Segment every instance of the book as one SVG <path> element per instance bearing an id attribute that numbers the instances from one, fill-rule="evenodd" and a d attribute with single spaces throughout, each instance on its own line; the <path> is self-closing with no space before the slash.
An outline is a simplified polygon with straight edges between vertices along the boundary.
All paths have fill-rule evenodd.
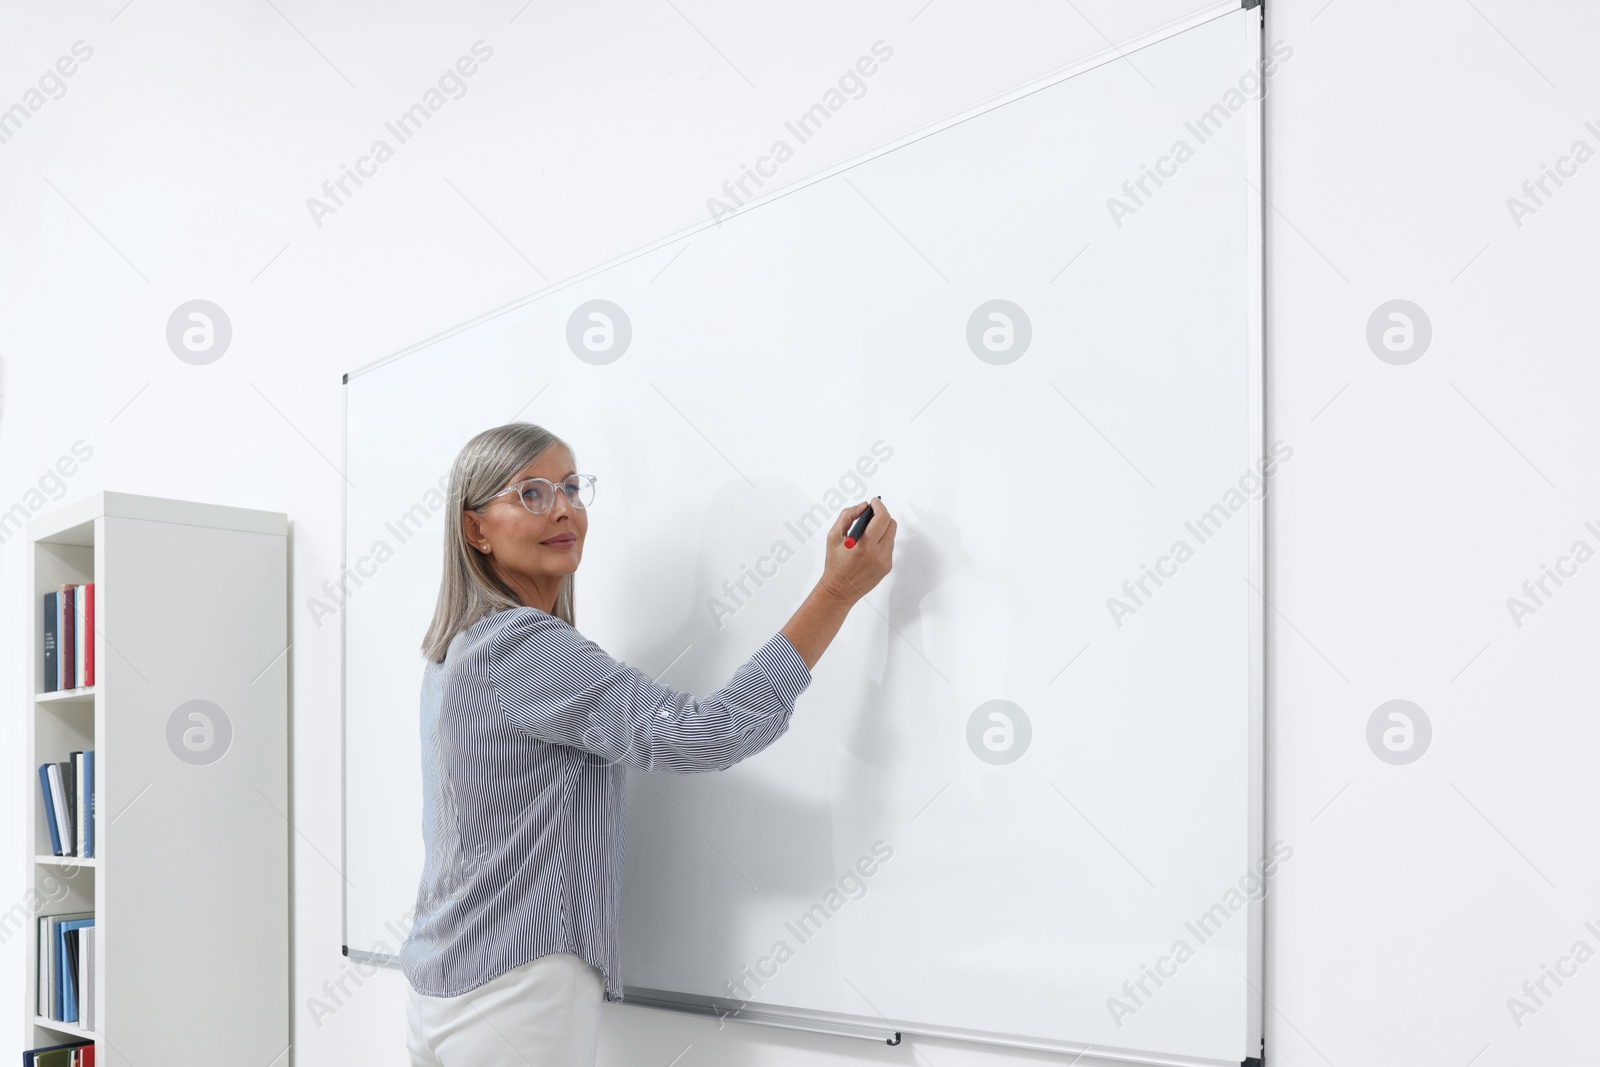
<path id="1" fill-rule="evenodd" d="M 77 800 L 77 752 L 70 752 L 67 761 L 60 763 L 64 798 L 66 802 L 66 817 L 63 823 L 63 837 L 68 846 L 68 854 L 78 855 L 77 836 L 78 813 Z"/>
<path id="2" fill-rule="evenodd" d="M 66 798 L 63 786 L 60 764 L 52 763 L 46 765 L 55 816 L 55 828 L 54 839 L 59 841 L 60 847 L 59 855 L 71 855 L 72 840 L 68 821 Z"/>
<path id="3" fill-rule="evenodd" d="M 53 855 L 64 855 L 55 812 L 54 797 L 48 772 L 52 764 L 40 764 L 39 774 L 44 801 L 45 817 L 51 841 Z"/>
<path id="4" fill-rule="evenodd" d="M 85 687 L 86 645 L 85 607 L 86 599 L 86 585 L 77 585 L 74 590 L 74 610 L 75 628 L 74 645 L 76 652 L 74 659 L 73 684 L 74 688 Z"/>
<path id="5" fill-rule="evenodd" d="M 79 953 L 82 928 L 74 928 L 69 924 L 63 924 L 64 957 L 63 962 L 63 970 L 66 984 L 70 989 L 69 1002 L 76 1005 L 81 991 L 80 974 L 80 957 Z"/>
<path id="6" fill-rule="evenodd" d="M 94 854 L 93 844 L 94 830 L 93 750 L 85 750 L 75 754 L 78 765 L 76 777 L 77 787 L 76 809 L 78 816 L 76 842 L 79 857 L 92 858 Z"/>
<path id="7" fill-rule="evenodd" d="M 42 679 L 44 692 L 53 692 L 59 689 L 59 653 L 58 646 L 59 604 L 59 593 L 51 592 L 44 596 L 42 639 L 43 653 Z"/>
<path id="8" fill-rule="evenodd" d="M 36 971 L 36 979 L 37 985 L 35 1006 L 36 1014 L 50 1018 L 51 1008 L 49 991 L 53 988 L 50 963 L 52 956 L 46 949 L 50 942 L 51 919 L 47 916 L 38 918 L 38 927 Z"/>
<path id="9" fill-rule="evenodd" d="M 88 1030 L 95 1030 L 97 1017 L 97 1000 L 95 988 L 95 982 L 98 971 L 96 948 L 97 942 L 97 926 L 90 926 L 81 931 L 80 1004 L 81 1025 Z"/>
<path id="10" fill-rule="evenodd" d="M 83 640 L 80 644 L 81 656 L 83 664 L 83 685 L 92 687 L 95 683 L 95 670 L 96 664 L 95 651 L 96 593 L 95 583 L 88 583 L 84 586 L 83 619 L 84 617 Z"/>
<path id="11" fill-rule="evenodd" d="M 60 1013 L 56 1017 L 59 1021 L 74 1022 L 78 1021 L 77 992 L 75 977 L 75 952 L 69 951 L 68 933 L 94 923 L 92 914 L 87 917 L 63 920 L 56 924 L 56 964 Z"/>
<path id="12" fill-rule="evenodd" d="M 57 644 L 58 648 L 58 690 L 68 690 L 74 688 L 75 639 L 74 584 L 61 585 L 59 592 L 60 618 L 58 624 Z"/>
<path id="13" fill-rule="evenodd" d="M 90 843 L 93 830 L 93 811 L 94 801 L 93 784 L 90 780 L 90 761 L 94 753 L 83 750 L 72 754 L 72 806 L 72 825 L 74 832 L 72 843 L 77 854 L 87 859 L 95 853 Z"/>

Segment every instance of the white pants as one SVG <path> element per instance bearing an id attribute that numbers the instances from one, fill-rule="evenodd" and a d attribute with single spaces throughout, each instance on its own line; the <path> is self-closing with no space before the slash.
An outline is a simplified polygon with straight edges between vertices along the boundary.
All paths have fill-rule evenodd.
<path id="1" fill-rule="evenodd" d="M 413 1067 L 594 1067 L 603 989 L 603 974 L 574 953 L 560 952 L 540 957 L 513 969 L 475 989 L 454 997 L 433 997 L 408 990 L 408 1049 Z"/>

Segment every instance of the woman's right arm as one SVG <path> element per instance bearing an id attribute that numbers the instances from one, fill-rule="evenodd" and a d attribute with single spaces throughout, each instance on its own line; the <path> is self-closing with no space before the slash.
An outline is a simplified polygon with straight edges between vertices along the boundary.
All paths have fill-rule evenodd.
<path id="1" fill-rule="evenodd" d="M 539 740 L 579 748 L 611 763 L 621 763 L 652 772 L 690 773 L 723 770 L 766 747 L 786 730 L 795 699 L 810 683 L 810 672 L 786 638 L 775 634 L 720 690 L 703 698 L 676 691 L 612 657 L 562 620 L 532 609 L 519 610 L 492 640 L 489 674 L 502 709 L 511 726 Z"/>
<path id="2" fill-rule="evenodd" d="M 783 629 L 767 641 L 723 688 L 703 698 L 675 691 L 613 658 L 562 620 L 533 609 L 517 612 L 492 640 L 489 672 L 506 719 L 520 730 L 544 741 L 580 748 L 605 760 L 651 771 L 696 772 L 722 770 L 765 748 L 786 731 L 796 697 L 810 685 L 812 668 L 837 633 L 850 608 L 889 571 L 895 525 L 878 500 L 873 522 L 854 550 L 842 548 L 843 530 L 866 505 L 844 509 L 830 533 L 823 578 Z"/>

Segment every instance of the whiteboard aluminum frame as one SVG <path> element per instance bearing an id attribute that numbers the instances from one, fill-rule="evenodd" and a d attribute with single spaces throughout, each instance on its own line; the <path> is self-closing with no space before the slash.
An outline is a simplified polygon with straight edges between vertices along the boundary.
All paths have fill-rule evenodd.
<path id="1" fill-rule="evenodd" d="M 1266 407 L 1266 353 L 1265 164 L 1266 156 L 1264 110 L 1270 91 L 1263 73 L 1261 96 L 1245 110 L 1246 168 L 1252 172 L 1246 199 L 1247 223 L 1247 288 L 1249 302 L 1248 355 L 1250 376 L 1249 421 L 1258 456 L 1265 458 L 1271 444 Z M 1249 585 L 1249 752 L 1247 757 L 1251 784 L 1248 839 L 1257 858 L 1264 862 L 1267 856 L 1265 797 L 1265 736 L 1267 563 L 1265 549 L 1270 488 L 1264 488 L 1260 497 L 1250 502 L 1248 559 Z M 1266 893 L 1250 902 L 1247 931 L 1247 981 L 1254 995 L 1247 999 L 1246 1047 L 1258 1050 L 1246 1063 L 1259 1067 L 1264 1060 L 1265 966 L 1265 905 Z M 1253 66 L 1261 72 L 1266 53 L 1265 7 L 1261 0 L 1244 0 L 1244 10 L 1259 13 L 1254 32 Z"/>
<path id="2" fill-rule="evenodd" d="M 1077 1067 L 1136 1064 L 1151 1067 L 1231 1067 L 1233 1062 L 1008 1035 L 1002 1033 L 850 1016 L 775 1005 L 744 1006 L 724 998 L 637 987 L 624 990 L 622 1004 L 899 1044 L 906 1035 L 1071 1054 Z M 742 204 L 732 215 L 743 214 L 880 156 L 1227 15 L 1252 10 L 1263 13 L 1253 27 L 1255 70 L 1264 58 L 1264 7 L 1260 0 L 1218 0 L 1191 15 L 916 130 Z M 1248 182 L 1246 278 L 1248 321 L 1246 357 L 1249 363 L 1248 433 L 1258 457 L 1266 457 L 1268 444 L 1265 410 L 1265 147 L 1263 111 L 1267 91 L 1264 78 L 1262 95 L 1245 108 Z M 1266 859 L 1264 752 L 1266 563 L 1264 549 L 1268 491 L 1248 504 L 1249 540 L 1245 596 L 1249 599 L 1248 841 L 1257 859 Z M 721 223 L 706 219 L 343 374 L 342 384 L 488 321 Z M 1249 901 L 1245 977 L 1254 994 L 1247 1001 L 1245 1047 L 1264 1045 L 1264 898 Z M 353 961 L 399 967 L 398 956 L 349 948 L 347 821 L 345 758 L 341 758 L 341 938 L 344 955 Z M 342 757 L 347 757 L 347 613 L 340 611 L 340 736 Z M 348 476 L 341 491 L 340 574 L 348 568 Z M 342 475 L 348 472 L 349 392 L 343 389 Z M 1243 1063 L 1259 1066 L 1263 1052 Z"/>

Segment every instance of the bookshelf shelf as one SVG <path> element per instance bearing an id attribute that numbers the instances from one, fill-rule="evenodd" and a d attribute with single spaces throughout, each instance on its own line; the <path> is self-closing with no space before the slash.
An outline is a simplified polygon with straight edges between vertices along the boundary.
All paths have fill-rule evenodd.
<path id="1" fill-rule="evenodd" d="M 93 958 L 78 961 L 93 974 L 94 1029 L 55 1019 L 40 995 L 40 922 L 26 921 L 24 1035 L 30 1048 L 91 1039 L 103 1067 L 198 1067 L 235 1058 L 239 1050 L 288 1047 L 290 1026 L 289 826 L 288 681 L 288 521 L 282 514 L 103 491 L 38 516 L 29 523 L 31 673 L 25 748 L 31 762 L 25 875 L 35 917 L 78 914 L 94 916 Z M 94 651 L 94 685 L 53 692 L 44 683 L 44 597 L 67 586 L 94 584 L 93 625 L 79 642 Z M 92 794 L 83 799 L 95 836 L 93 856 L 55 855 L 37 768 L 93 751 Z"/>
<path id="2" fill-rule="evenodd" d="M 53 692 L 42 692 L 37 694 L 35 698 L 37 703 L 58 705 L 63 704 L 74 705 L 79 704 L 92 705 L 96 687 L 91 686 Z"/>
<path id="3" fill-rule="evenodd" d="M 83 1030 L 70 1023 L 65 1023 L 42 1016 L 35 1015 L 32 1022 L 35 1026 L 45 1028 L 53 1033 L 70 1035 L 71 1039 L 97 1041 L 101 1040 L 99 1032 L 91 1030 Z"/>

